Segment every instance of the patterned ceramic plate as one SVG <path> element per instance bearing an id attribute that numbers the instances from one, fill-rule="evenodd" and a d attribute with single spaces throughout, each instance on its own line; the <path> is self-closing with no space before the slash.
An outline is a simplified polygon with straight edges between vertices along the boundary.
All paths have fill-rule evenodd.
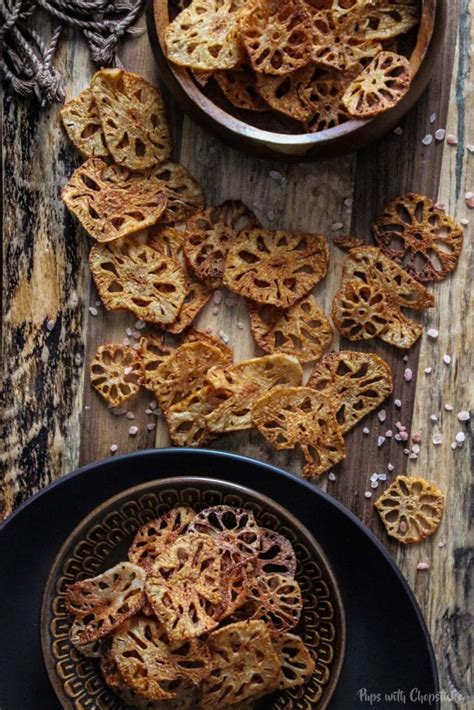
<path id="1" fill-rule="evenodd" d="M 315 673 L 306 685 L 266 697 L 255 706 L 267 710 L 306 710 L 327 707 L 340 673 L 345 649 L 345 619 L 340 595 L 334 576 L 322 550 L 307 529 L 283 507 L 268 497 L 238 485 L 213 479 L 182 477 L 157 480 L 126 490 L 98 507 L 77 526 L 63 545 L 52 566 L 44 592 L 41 621 L 41 633 L 43 654 L 50 679 L 60 701 L 66 710 L 117 710 L 123 706 L 102 681 L 97 662 L 81 656 L 69 640 L 70 618 L 65 609 L 65 593 L 70 584 L 78 580 L 97 575 L 126 557 L 127 550 L 137 529 L 146 522 L 179 505 L 187 505 L 198 511 L 209 506 L 221 504 L 247 508 L 253 512 L 259 524 L 283 534 L 292 542 L 297 558 L 296 577 L 302 589 L 304 608 L 301 622 L 297 630 L 316 659 Z"/>

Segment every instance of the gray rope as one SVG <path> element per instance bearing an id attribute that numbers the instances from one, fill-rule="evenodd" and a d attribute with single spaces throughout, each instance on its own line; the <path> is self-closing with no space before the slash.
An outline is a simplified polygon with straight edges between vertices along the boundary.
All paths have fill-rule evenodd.
<path id="1" fill-rule="evenodd" d="M 2 44 L 2 57 L 0 72 L 16 93 L 26 97 L 34 93 L 42 105 L 54 101 L 62 101 L 64 97 L 64 82 L 52 63 L 63 30 L 66 25 L 72 26 L 82 33 L 87 43 L 92 61 L 100 66 L 122 66 L 117 53 L 119 44 L 128 36 L 140 34 L 143 30 L 132 26 L 143 11 L 144 0 L 0 0 L 0 40 Z M 43 12 L 54 19 L 55 25 L 48 46 L 31 26 L 38 12 Z"/>

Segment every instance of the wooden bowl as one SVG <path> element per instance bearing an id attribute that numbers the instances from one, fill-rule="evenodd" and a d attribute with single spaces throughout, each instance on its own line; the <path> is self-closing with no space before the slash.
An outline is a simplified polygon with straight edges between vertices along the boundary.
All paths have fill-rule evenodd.
<path id="1" fill-rule="evenodd" d="M 306 685 L 267 696 L 256 705 L 256 710 L 305 710 L 326 708 L 335 689 L 341 670 L 345 651 L 346 635 L 345 615 L 337 582 L 322 549 L 302 523 L 278 503 L 263 494 L 236 484 L 210 478 L 182 476 L 151 481 L 125 490 L 94 509 L 72 532 L 61 547 L 51 568 L 44 591 L 41 615 L 41 639 L 43 656 L 50 680 L 62 707 L 67 710 L 120 710 L 123 706 L 102 680 L 97 661 L 80 655 L 69 639 L 71 620 L 65 608 L 65 592 L 74 581 L 97 575 L 126 558 L 127 552 L 138 527 L 178 505 L 187 505 L 198 511 L 213 505 L 231 505 L 252 510 L 259 525 L 284 534 L 294 546 L 297 562 L 296 578 L 301 586 L 303 601 L 303 615 L 295 631 L 300 634 L 316 660 L 315 672 Z"/>
<path id="2" fill-rule="evenodd" d="M 410 58 L 413 77 L 409 91 L 394 108 L 372 119 L 364 120 L 351 120 L 336 127 L 315 133 L 292 133 L 283 119 L 278 119 L 273 112 L 258 113 L 236 109 L 223 96 L 218 89 L 200 87 L 195 81 L 188 69 L 174 65 L 167 60 L 163 48 L 163 33 L 170 21 L 169 0 L 148 0 L 147 11 L 147 23 L 150 42 L 160 71 L 160 78 L 185 112 L 205 127 L 235 147 L 258 156 L 299 161 L 331 156 L 356 151 L 377 140 L 396 126 L 418 99 L 428 84 L 439 48 L 443 40 L 446 16 L 446 0 L 422 0 L 423 9 L 418 31 L 406 53 Z"/>

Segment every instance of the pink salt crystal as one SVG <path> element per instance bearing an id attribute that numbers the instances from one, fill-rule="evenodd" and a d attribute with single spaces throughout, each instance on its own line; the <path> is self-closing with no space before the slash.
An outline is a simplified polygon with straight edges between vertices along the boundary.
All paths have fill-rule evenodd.
<path id="1" fill-rule="evenodd" d="M 457 137 L 453 134 L 448 134 L 446 139 L 448 144 L 452 146 L 456 146 L 458 145 L 458 141 Z"/>
<path id="2" fill-rule="evenodd" d="M 420 432 L 416 432 L 412 434 L 412 441 L 415 443 L 421 443 L 422 439 L 421 434 Z"/>
<path id="3" fill-rule="evenodd" d="M 419 562 L 416 567 L 417 570 L 422 571 L 427 570 L 431 567 L 430 566 L 428 563 L 424 562 Z"/>

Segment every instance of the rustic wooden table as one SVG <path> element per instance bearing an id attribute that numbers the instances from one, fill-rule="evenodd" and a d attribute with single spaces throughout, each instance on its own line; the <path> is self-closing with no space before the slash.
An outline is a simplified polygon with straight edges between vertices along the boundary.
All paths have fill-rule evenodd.
<path id="1" fill-rule="evenodd" d="M 120 453 L 169 443 L 162 420 L 144 413 L 151 398 L 146 393 L 129 405 L 136 418 L 114 417 L 91 390 L 85 365 L 98 343 L 122 341 L 135 319 L 126 313 L 108 313 L 98 305 L 87 262 L 89 241 L 60 201 L 61 188 L 80 160 L 60 129 L 57 106 L 41 110 L 36 104 L 14 99 L 7 89 L 3 96 L 4 192 L 4 358 L 5 382 L 4 517 L 33 492 L 81 464 L 109 456 L 111 444 L 117 444 Z M 458 699 L 442 701 L 445 708 L 472 708 L 469 643 L 470 611 L 469 565 L 471 558 L 468 534 L 469 444 L 452 451 L 451 444 L 458 430 L 468 430 L 455 414 L 470 407 L 470 313 L 472 254 L 467 225 L 465 244 L 458 268 L 450 278 L 432 286 L 437 306 L 424 315 L 425 326 L 439 329 L 437 341 L 424 335 L 405 361 L 402 354 L 375 340 L 368 345 L 392 365 L 396 391 L 384 405 L 388 419 L 382 424 L 375 413 L 347 437 L 348 459 L 335 470 L 336 481 L 325 478 L 317 484 L 346 505 L 376 533 L 392 554 L 414 590 L 433 636 L 443 691 Z M 262 161 L 234 151 L 183 116 L 169 100 L 177 158 L 202 182 L 210 204 L 229 198 L 240 198 L 255 210 L 263 225 L 325 233 L 331 242 L 334 222 L 342 222 L 343 232 L 368 237 L 370 221 L 390 198 L 408 191 L 419 191 L 445 203 L 448 213 L 459 219 L 472 217 L 463 199 L 466 191 L 474 189 L 473 172 L 474 112 L 469 107 L 471 16 L 468 0 L 454 0 L 450 5 L 446 40 L 428 90 L 400 126 L 404 130 L 361 152 L 312 165 Z M 406 548 L 387 540 L 372 504 L 365 496 L 371 473 L 386 471 L 391 462 L 395 473 L 422 475 L 437 483 L 447 494 L 446 514 L 437 535 L 420 545 Z M 243 302 L 229 309 L 224 299 L 217 316 L 209 305 L 197 325 L 227 332 L 237 361 L 255 353 Z M 77 95 L 93 73 L 85 47 L 72 33 L 62 45 L 57 63 L 68 79 L 67 98 Z M 298 472 L 299 456 L 273 453 L 256 432 L 245 432 L 216 441 L 215 447 L 247 454 Z M 129 42 L 122 54 L 125 66 L 156 82 L 158 77 L 146 34 Z M 393 438 L 378 449 L 377 438 L 399 420 L 423 437 L 419 459 L 410 461 Z M 331 245 L 331 266 L 326 280 L 315 289 L 318 300 L 327 312 L 340 277 L 343 254 Z M 426 147 L 421 139 L 439 127 L 458 138 L 456 146 L 436 141 Z M 413 380 L 407 383 L 402 376 L 406 367 L 413 369 Z M 432 435 L 442 433 L 442 445 L 432 446 Z M 136 437 L 127 435 L 131 423 L 139 427 Z M 418 562 L 428 562 L 429 570 L 417 571 Z M 442 360 L 446 353 L 453 359 L 448 367 Z M 396 397 L 402 401 L 401 411 L 393 407 Z M 343 345 L 334 337 L 333 349 Z M 365 425 L 371 430 L 368 436 L 361 431 Z M 451 402 L 454 411 L 444 409 Z"/>

